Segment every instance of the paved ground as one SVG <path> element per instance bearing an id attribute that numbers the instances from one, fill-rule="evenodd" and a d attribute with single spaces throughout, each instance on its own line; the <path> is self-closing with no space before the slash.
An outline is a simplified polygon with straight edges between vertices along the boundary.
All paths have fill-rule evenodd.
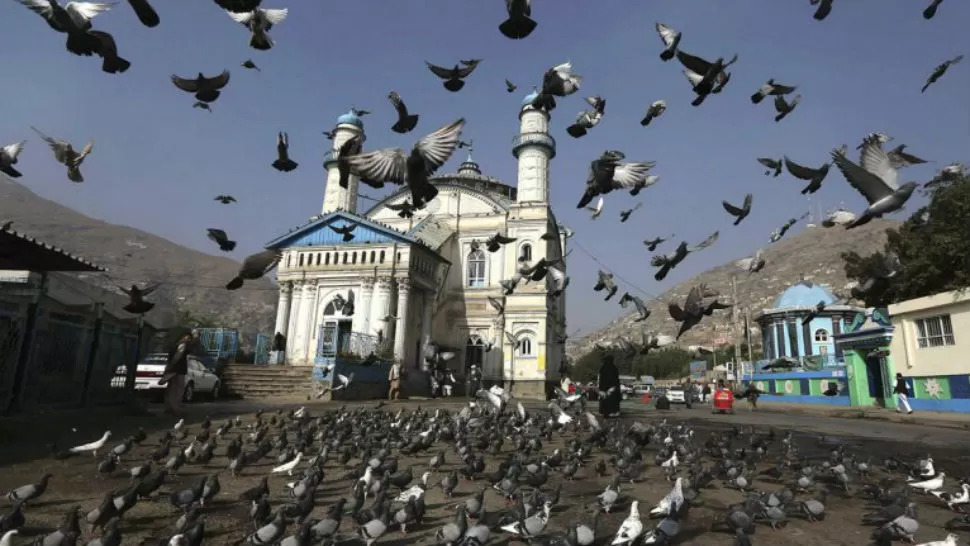
<path id="1" fill-rule="evenodd" d="M 96 507 L 104 492 L 125 487 L 127 480 L 120 472 L 116 477 L 96 479 L 95 460 L 86 456 L 60 462 L 44 457 L 49 451 L 44 445 L 56 439 L 63 447 L 93 440 L 109 427 L 118 440 L 142 426 L 151 436 L 128 462 L 141 462 L 155 446 L 162 430 L 169 429 L 175 419 L 129 408 L 122 411 L 111 409 L 29 418 L 0 419 L 0 492 L 35 480 L 45 471 L 55 475 L 44 501 L 29 509 L 25 540 L 53 529 L 68 508 L 77 504 L 86 512 Z M 840 437 L 848 441 L 851 451 L 880 465 L 885 455 L 896 454 L 908 460 L 931 452 L 939 467 L 950 475 L 964 476 L 970 458 L 965 454 L 970 442 L 970 432 L 862 419 L 840 419 L 770 410 L 740 411 L 736 415 L 715 416 L 703 407 L 658 412 L 637 403 L 625 403 L 626 422 L 635 419 L 649 424 L 666 420 L 691 424 L 700 439 L 746 424 L 760 430 L 795 431 L 804 455 L 823 457 L 828 448 L 819 446 L 816 436 L 822 434 Z M 797 519 L 781 531 L 760 527 L 753 540 L 755 545 L 866 545 L 869 529 L 858 524 L 865 507 L 860 499 L 833 494 L 828 501 L 830 514 L 824 523 L 813 524 Z M 222 471 L 220 500 L 207 510 L 207 544 L 227 544 L 241 537 L 246 508 L 235 500 L 240 492 L 253 485 L 276 463 L 267 460 L 235 480 Z M 692 510 L 677 544 L 714 546 L 731 544 L 731 536 L 708 532 L 725 507 L 742 499 L 742 494 L 718 482 L 702 494 L 702 504 Z M 581 469 L 576 480 L 564 484 L 562 498 L 548 527 L 553 531 L 569 523 L 591 519 L 582 508 L 602 490 L 610 478 L 595 476 L 591 464 Z M 127 544 L 137 544 L 139 538 L 166 536 L 163 530 L 175 517 L 165 494 L 156 502 L 144 501 L 135 506 L 123 524 Z M 429 539 L 435 528 L 451 518 L 451 504 L 479 490 L 480 484 L 462 481 L 454 501 L 447 501 L 437 489 L 428 492 L 428 519 L 411 535 L 390 534 L 379 544 L 394 546 L 416 543 L 416 538 Z M 643 452 L 648 464 L 642 483 L 622 487 L 625 500 L 640 499 L 644 515 L 670 488 L 653 461 L 656 448 L 648 445 Z M 281 405 L 239 402 L 223 402 L 190 407 L 187 425 L 193 433 L 198 432 L 197 423 L 209 414 L 217 425 L 230 416 L 241 415 L 245 423 L 253 422 L 252 410 Z M 918 543 L 942 539 L 946 534 L 941 525 L 952 516 L 931 497 L 919 499 L 921 528 L 917 535 Z M 325 507 L 340 495 L 348 495 L 348 469 L 334 461 L 328 464 L 316 516 L 321 516 Z M 160 489 L 164 493 L 193 485 L 204 475 L 222 470 L 226 462 L 220 447 L 215 460 L 208 466 L 191 464 Z M 398 407 L 456 408 L 462 400 L 396 402 L 385 407 L 394 412 Z M 270 478 L 274 508 L 284 501 L 282 490 L 287 477 Z M 426 469 L 431 452 L 414 459 L 401 458 L 399 466 L 414 464 L 416 474 Z M 600 523 L 601 539 L 615 532 L 623 515 Z M 542 453 L 563 447 L 572 434 L 546 441 Z M 754 485 L 761 490 L 778 490 L 783 484 L 759 477 Z M 499 513 L 505 505 L 491 492 L 487 495 L 489 509 Z M 339 404 L 310 404 L 309 410 L 317 415 Z M 456 461 L 452 446 L 443 443 L 434 449 L 444 449 L 451 464 Z M 340 530 L 351 537 L 356 526 L 348 519 Z M 590 459 L 591 463 L 609 456 L 596 451 Z M 550 486 L 560 480 L 555 474 L 549 480 Z M 376 406 L 373 402 L 348 406 Z M 8 508 L 0 501 L 0 515 Z M 508 441 L 503 451 L 511 451 Z"/>

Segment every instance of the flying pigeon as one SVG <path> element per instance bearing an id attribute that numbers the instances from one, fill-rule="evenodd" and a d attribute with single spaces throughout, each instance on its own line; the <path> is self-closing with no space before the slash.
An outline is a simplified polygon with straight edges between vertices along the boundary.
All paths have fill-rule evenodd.
<path id="1" fill-rule="evenodd" d="M 920 91 L 924 94 L 928 88 L 946 73 L 950 67 L 962 61 L 964 57 L 962 54 L 948 60 L 937 66 L 928 78 Z"/>
<path id="2" fill-rule="evenodd" d="M 567 133 L 574 138 L 579 138 L 585 135 L 588 130 L 596 126 L 602 119 L 605 113 L 606 100 L 599 96 L 586 97 L 587 102 L 593 109 L 579 113 L 574 123 L 567 128 Z"/>
<path id="3" fill-rule="evenodd" d="M 388 95 L 388 99 L 392 104 L 396 111 L 398 118 L 391 130 L 396 133 L 405 134 L 413 130 L 418 122 L 419 115 L 409 113 L 407 107 L 399 95 L 396 91 L 391 91 Z"/>
<path id="4" fill-rule="evenodd" d="M 362 153 L 363 142 L 363 138 L 360 134 L 355 134 L 342 143 L 337 149 L 337 166 L 339 178 L 338 183 L 341 187 L 345 189 L 349 187 L 349 177 L 352 173 L 351 165 L 349 159 L 352 157 Z M 361 179 L 361 181 L 371 186 L 379 189 L 383 187 L 385 183 L 368 180 Z"/>
<path id="5" fill-rule="evenodd" d="M 487 299 L 488 303 L 497 311 L 500 316 L 504 314 L 505 310 L 505 307 L 503 303 L 497 299 L 493 297 L 489 296 Z"/>
<path id="6" fill-rule="evenodd" d="M 229 10 L 225 11 L 234 21 L 248 28 L 251 32 L 250 47 L 263 51 L 269 50 L 273 47 L 274 43 L 268 32 L 276 25 L 280 24 L 288 15 L 288 9 L 272 9 L 256 8 L 248 12 L 239 13 Z"/>
<path id="7" fill-rule="evenodd" d="M 652 120 L 664 113 L 666 109 L 666 101 L 662 100 L 659 100 L 652 103 L 648 108 L 644 117 L 640 122 L 641 126 L 647 127 Z"/>
<path id="8" fill-rule="evenodd" d="M 664 45 L 664 49 L 660 55 L 661 60 L 665 62 L 671 60 L 675 55 L 681 39 L 681 33 L 670 27 L 661 23 L 657 22 L 655 26 L 656 31 Z"/>
<path id="9" fill-rule="evenodd" d="M 791 101 L 786 101 L 785 97 L 781 95 L 776 96 L 774 102 L 775 109 L 778 113 L 775 117 L 775 122 L 779 122 L 790 114 L 797 107 L 801 100 L 802 96 L 799 94 L 793 97 Z"/>
<path id="10" fill-rule="evenodd" d="M 443 86 L 448 90 L 452 92 L 459 92 L 465 85 L 464 78 L 468 77 L 478 66 L 480 60 L 472 60 L 468 62 L 462 62 L 459 64 L 455 64 L 453 68 L 449 69 L 438 66 L 426 61 L 426 65 L 431 72 L 443 80 Z"/>
<path id="11" fill-rule="evenodd" d="M 765 176 L 772 176 L 776 177 L 780 175 L 783 169 L 783 160 L 779 159 L 777 160 L 769 158 L 758 158 L 757 161 L 767 169 L 765 172 Z"/>
<path id="12" fill-rule="evenodd" d="M 234 250 L 237 243 L 229 239 L 228 235 L 224 230 L 213 228 L 209 228 L 207 231 L 207 237 L 218 245 L 220 249 L 225 252 L 230 252 Z"/>
<path id="13" fill-rule="evenodd" d="M 129 4 L 132 8 L 140 22 L 145 26 L 151 28 L 156 27 L 160 22 L 160 17 L 151 5 L 148 0 L 128 0 Z"/>
<path id="14" fill-rule="evenodd" d="M 741 259 L 736 262 L 736 264 L 740 269 L 749 273 L 749 275 L 760 271 L 766 266 L 766 260 L 763 255 L 763 250 L 759 249 L 754 256 Z"/>
<path id="15" fill-rule="evenodd" d="M 341 226 L 330 225 L 329 228 L 336 233 L 342 235 L 342 239 L 345 243 L 351 241 L 355 237 L 354 232 L 358 224 L 345 224 Z"/>
<path id="16" fill-rule="evenodd" d="M 904 168 L 915 165 L 927 163 L 926 160 L 905 152 L 907 145 L 901 144 L 887 152 L 892 167 L 898 170 Z"/>
<path id="17" fill-rule="evenodd" d="M 650 316 L 651 312 L 641 298 L 632 295 L 628 293 L 624 293 L 619 300 L 619 304 L 626 309 L 628 303 L 633 303 L 639 315 L 633 322 L 641 322 L 646 320 Z"/>
<path id="18" fill-rule="evenodd" d="M 668 306 L 668 311 L 672 319 L 682 324 L 675 339 L 679 339 L 685 333 L 698 324 L 704 316 L 711 316 L 715 310 L 730 308 L 730 305 L 720 303 L 716 298 L 717 294 L 709 291 L 703 283 L 692 288 L 685 299 L 683 307 L 671 302 Z M 713 295 L 715 299 L 711 303 L 705 304 L 704 299 Z"/>
<path id="19" fill-rule="evenodd" d="M 17 164 L 19 155 L 22 151 L 26 141 L 22 141 L 10 144 L 0 147 L 0 171 L 12 178 L 18 178 L 23 175 L 12 166 Z"/>
<path id="20" fill-rule="evenodd" d="M 725 70 L 739 59 L 735 54 L 732 59 L 726 63 L 722 57 L 712 63 L 701 58 L 678 50 L 676 55 L 684 68 L 684 72 L 692 86 L 693 91 L 697 96 L 691 105 L 700 106 L 709 94 L 716 94 L 720 92 L 730 79 L 730 75 Z"/>
<path id="21" fill-rule="evenodd" d="M 193 108 L 204 110 L 210 112 L 208 113 L 212 113 L 212 109 L 210 105 L 207 103 L 200 101 L 195 101 L 197 102 L 193 103 Z"/>
<path id="22" fill-rule="evenodd" d="M 810 0 L 810 5 L 819 5 L 815 12 L 813 16 L 814 19 L 820 21 L 824 20 L 830 13 L 832 8 L 833 0 Z"/>
<path id="23" fill-rule="evenodd" d="M 214 200 L 219 201 L 223 204 L 227 204 L 232 203 L 237 201 L 232 195 L 223 194 L 215 196 Z"/>
<path id="24" fill-rule="evenodd" d="M 924 19 L 930 20 L 936 15 L 938 7 L 944 0 L 932 0 L 929 6 L 923 11 L 923 15 Z"/>
<path id="25" fill-rule="evenodd" d="M 618 289 L 613 279 L 613 274 L 599 270 L 597 283 L 594 286 L 593 290 L 597 292 L 606 290 L 607 294 L 604 301 L 608 301 L 617 293 Z"/>
<path id="26" fill-rule="evenodd" d="M 535 29 L 538 23 L 531 18 L 531 0 L 506 0 L 506 9 L 509 17 L 499 25 L 499 29 L 502 34 L 508 38 L 516 40 L 522 39 L 530 35 Z"/>
<path id="27" fill-rule="evenodd" d="M 182 78 L 176 75 L 171 76 L 173 84 L 181 90 L 193 94 L 197 100 L 206 103 L 214 102 L 221 95 L 221 90 L 229 83 L 230 77 L 229 71 L 224 71 L 219 75 L 211 78 L 207 78 L 200 72 L 196 78 L 191 80 Z"/>
<path id="28" fill-rule="evenodd" d="M 128 290 L 122 287 L 118 288 L 129 297 L 129 302 L 125 305 L 123 309 L 128 312 L 134 314 L 144 314 L 154 308 L 155 304 L 144 300 L 143 297 L 149 295 L 157 289 L 159 285 L 149 285 L 144 288 L 140 288 L 133 283 Z"/>
<path id="29" fill-rule="evenodd" d="M 620 211 L 620 219 L 621 223 L 625 222 L 629 219 L 633 212 L 634 212 L 642 207 L 642 202 L 638 202 L 633 208 Z"/>
<path id="30" fill-rule="evenodd" d="M 749 193 L 745 197 L 741 207 L 737 207 L 726 201 L 722 201 L 723 208 L 730 214 L 736 218 L 733 225 L 737 226 L 750 214 L 753 200 L 753 195 Z"/>
<path id="31" fill-rule="evenodd" d="M 664 243 L 668 239 L 664 238 L 660 238 L 658 237 L 651 240 L 644 240 L 643 242 L 647 247 L 648 252 L 654 252 L 660 244 Z"/>
<path id="32" fill-rule="evenodd" d="M 252 70 L 260 71 L 259 67 L 250 59 L 248 59 L 240 65 L 244 68 L 246 68 Z"/>
<path id="33" fill-rule="evenodd" d="M 452 155 L 457 145 L 465 122 L 463 118 L 455 121 L 426 136 L 416 143 L 408 156 L 401 148 L 387 148 L 358 154 L 346 158 L 351 171 L 361 178 L 380 182 L 407 183 L 411 193 L 412 202 L 416 208 L 420 209 L 437 196 L 438 190 L 427 181 Z"/>
<path id="34" fill-rule="evenodd" d="M 399 217 L 404 218 L 410 218 L 414 216 L 414 208 L 409 199 L 405 199 L 400 203 L 394 203 L 386 205 L 388 209 L 393 210 L 397 212 Z"/>
<path id="35" fill-rule="evenodd" d="M 626 157 L 623 153 L 615 150 L 607 150 L 601 156 L 590 163 L 585 191 L 576 208 L 585 208 L 597 195 L 605 195 L 616 189 L 631 189 L 631 195 L 635 195 L 643 188 L 655 183 L 657 179 L 648 180 L 648 172 L 655 166 L 654 162 L 619 163 Z"/>
<path id="36" fill-rule="evenodd" d="M 244 285 L 244 280 L 255 280 L 261 278 L 267 273 L 277 266 L 282 256 L 281 251 L 274 249 L 268 249 L 249 256 L 244 259 L 236 276 L 226 284 L 226 290 L 235 290 L 240 288 Z"/>
<path id="37" fill-rule="evenodd" d="M 69 180 L 76 183 L 83 183 L 84 179 L 80 171 L 80 167 L 86 158 L 93 150 L 94 141 L 88 141 L 82 149 L 80 153 L 76 152 L 71 144 L 63 140 L 49 137 L 34 127 L 31 127 L 50 147 L 54 153 L 55 160 L 59 163 L 67 167 L 67 175 Z"/>
<path id="38" fill-rule="evenodd" d="M 531 103 L 532 107 L 542 109 L 549 112 L 556 108 L 556 97 L 565 97 L 573 94 L 579 90 L 583 77 L 575 73 L 570 62 L 566 62 L 548 69 L 544 74 L 541 88 Z"/>
<path id="39" fill-rule="evenodd" d="M 294 170 L 298 167 L 298 163 L 294 161 L 289 157 L 288 150 L 289 146 L 288 133 L 279 131 L 277 141 L 277 158 L 272 164 L 273 168 L 282 172 L 290 172 Z"/>
<path id="40" fill-rule="evenodd" d="M 799 218 L 791 218 L 778 230 L 774 232 L 770 235 L 770 242 L 774 243 L 780 240 L 787 232 L 792 227 L 799 221 L 804 219 L 810 215 L 806 213 Z"/>
<path id="41" fill-rule="evenodd" d="M 821 223 L 822 227 L 829 228 L 839 225 L 846 225 L 856 220 L 857 216 L 850 211 L 840 208 L 828 213 Z"/>
<path id="42" fill-rule="evenodd" d="M 50 27 L 57 32 L 67 35 L 66 49 L 75 55 L 86 56 L 97 55 L 103 58 L 102 70 L 107 73 L 124 73 L 130 66 L 130 62 L 118 56 L 116 43 L 109 33 L 92 29 L 92 18 L 112 8 L 115 3 L 76 2 L 72 1 L 62 6 L 53 0 L 16 0 L 21 4 L 44 18 Z"/>
<path id="43" fill-rule="evenodd" d="M 831 163 L 826 163 L 816 169 L 808 168 L 796 163 L 785 156 L 784 161 L 785 166 L 791 175 L 801 180 L 810 182 L 801 192 L 803 195 L 814 193 L 820 189 L 821 185 L 828 173 Z"/>
<path id="44" fill-rule="evenodd" d="M 833 161 L 848 182 L 867 199 L 869 206 L 864 213 L 855 220 L 846 225 L 847 230 L 867 223 L 873 219 L 896 211 L 903 207 L 918 186 L 916 182 L 908 182 L 900 186 L 897 181 L 897 170 L 892 167 L 889 157 L 875 138 L 863 144 L 861 166 L 853 162 L 846 157 L 844 149 L 839 149 L 832 152 Z"/>
<path id="45" fill-rule="evenodd" d="M 509 237 L 498 232 L 496 232 L 485 241 L 485 246 L 490 253 L 494 253 L 500 249 L 500 247 L 510 243 L 514 242 L 518 239 L 514 237 Z"/>
<path id="46" fill-rule="evenodd" d="M 768 96 L 781 96 L 789 94 L 795 91 L 797 87 L 795 86 L 789 86 L 777 83 L 773 78 L 767 81 L 758 91 L 751 96 L 752 103 L 757 104 L 759 103 Z"/>

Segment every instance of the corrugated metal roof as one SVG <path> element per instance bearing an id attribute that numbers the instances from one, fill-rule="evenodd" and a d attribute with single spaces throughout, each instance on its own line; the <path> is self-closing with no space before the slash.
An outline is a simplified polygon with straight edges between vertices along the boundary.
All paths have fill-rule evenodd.
<path id="1" fill-rule="evenodd" d="M 35 272 L 69 271 L 95 271 L 106 272 L 106 269 L 60 248 L 37 240 L 29 236 L 10 229 L 0 230 L 0 269 L 37 271 Z"/>

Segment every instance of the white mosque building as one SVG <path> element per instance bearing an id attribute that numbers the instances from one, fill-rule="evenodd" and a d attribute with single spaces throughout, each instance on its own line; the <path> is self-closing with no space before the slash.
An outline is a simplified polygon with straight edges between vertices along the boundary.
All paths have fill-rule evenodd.
<path id="1" fill-rule="evenodd" d="M 347 189 L 339 187 L 336 157 L 340 145 L 353 135 L 364 133 L 364 122 L 351 112 L 338 117 L 332 148 L 324 157 L 328 176 L 321 214 L 266 244 L 284 252 L 278 271 L 280 295 L 275 329 L 287 337 L 286 362 L 294 366 L 321 364 L 344 355 L 361 356 L 380 344 L 409 370 L 420 370 L 424 346 L 433 341 L 458 353 L 448 365 L 461 378 L 472 363 L 481 367 L 486 380 L 510 386 L 518 397 L 543 397 L 549 384 L 558 383 L 564 358 L 565 293 L 550 298 L 549 281 L 522 283 L 507 297 L 498 282 L 513 277 L 519 256 L 531 261 L 564 257 L 568 230 L 557 222 L 549 202 L 549 166 L 556 153 L 556 142 L 549 132 L 549 114 L 531 106 L 532 94 L 521 103 L 519 134 L 512 138 L 512 153 L 518 162 L 518 180 L 514 187 L 483 174 L 470 155 L 456 173 L 433 177 L 439 196 L 411 218 L 402 218 L 389 205 L 401 203 L 410 196 L 405 186 L 364 212 L 358 212 L 358 181 L 352 177 Z M 493 253 L 472 247 L 498 232 L 517 239 Z M 405 389 L 427 385 L 423 374 L 405 372 Z M 353 239 L 347 242 L 331 226 L 356 225 Z M 501 316 L 487 300 L 488 296 L 505 303 Z M 369 366 L 373 373 L 386 377 L 386 368 Z M 541 238 L 545 233 L 556 233 L 559 237 Z"/>

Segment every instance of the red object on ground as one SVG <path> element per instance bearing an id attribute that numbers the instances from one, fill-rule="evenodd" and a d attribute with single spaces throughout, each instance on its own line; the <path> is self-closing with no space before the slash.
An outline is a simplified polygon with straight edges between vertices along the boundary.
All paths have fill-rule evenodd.
<path id="1" fill-rule="evenodd" d="M 651 395 L 648 393 L 644 393 L 641 398 L 641 402 L 647 404 L 651 402 Z"/>
<path id="2" fill-rule="evenodd" d="M 575 384 L 571 384 L 570 383 L 568 392 L 570 395 L 575 393 L 576 392 L 576 388 Z"/>
<path id="3" fill-rule="evenodd" d="M 719 413 L 721 412 L 734 413 L 733 407 L 734 401 L 734 395 L 732 391 L 725 388 L 725 389 L 717 389 L 713 395 L 713 408 L 712 413 Z"/>

